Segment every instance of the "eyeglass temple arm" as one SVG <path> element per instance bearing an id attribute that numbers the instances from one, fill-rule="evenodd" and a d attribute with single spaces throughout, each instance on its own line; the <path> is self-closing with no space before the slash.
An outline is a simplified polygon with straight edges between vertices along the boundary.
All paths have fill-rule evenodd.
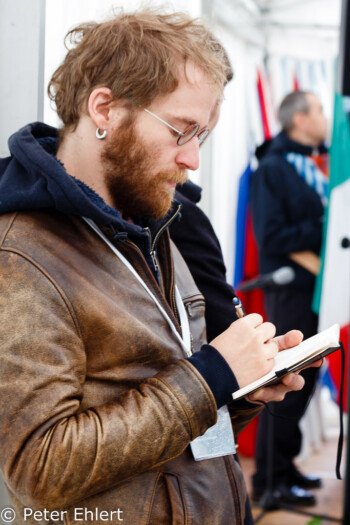
<path id="1" fill-rule="evenodd" d="M 183 136 L 184 136 L 184 133 L 178 130 L 162 119 L 158 116 L 153 113 L 149 110 L 145 108 L 144 109 L 145 113 L 146 112 L 164 124 L 168 127 L 170 128 L 178 134 L 178 135 Z"/>

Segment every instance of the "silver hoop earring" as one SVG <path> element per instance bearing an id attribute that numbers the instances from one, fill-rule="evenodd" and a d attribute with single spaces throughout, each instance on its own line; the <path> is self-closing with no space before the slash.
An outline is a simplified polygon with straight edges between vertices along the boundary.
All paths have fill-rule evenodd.
<path id="1" fill-rule="evenodd" d="M 106 138 L 107 134 L 107 130 L 108 129 L 104 128 L 102 133 L 100 132 L 100 128 L 97 128 L 96 131 L 96 138 L 100 140 L 102 140 Z"/>

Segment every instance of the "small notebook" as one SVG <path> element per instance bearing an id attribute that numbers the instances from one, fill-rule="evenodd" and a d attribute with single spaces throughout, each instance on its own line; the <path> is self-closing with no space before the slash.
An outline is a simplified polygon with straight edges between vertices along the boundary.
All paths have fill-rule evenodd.
<path id="1" fill-rule="evenodd" d="M 281 377 L 287 373 L 297 371 L 308 366 L 313 362 L 332 353 L 340 348 L 339 342 L 340 328 L 337 323 L 329 328 L 303 341 L 298 345 L 286 350 L 280 351 L 275 358 L 275 364 L 273 368 L 270 372 L 259 379 L 240 389 L 232 394 L 233 400 L 237 400 L 244 396 L 252 393 L 262 387 L 279 382 Z"/>

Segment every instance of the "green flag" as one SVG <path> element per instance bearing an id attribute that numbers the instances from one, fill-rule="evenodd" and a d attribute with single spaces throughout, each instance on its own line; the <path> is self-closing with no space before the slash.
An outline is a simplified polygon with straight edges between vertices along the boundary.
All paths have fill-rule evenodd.
<path id="1" fill-rule="evenodd" d="M 346 104 L 349 104 L 349 98 L 336 94 L 335 99 L 333 132 L 330 153 L 330 180 L 329 189 L 330 193 L 328 208 L 326 209 L 322 251 L 321 256 L 322 261 L 321 270 L 317 280 L 314 301 L 314 306 L 320 317 L 319 329 L 322 330 L 338 322 L 342 328 L 348 326 L 350 321 L 350 248 L 346 249 L 342 247 L 342 240 L 350 237 L 350 129 L 349 118 L 346 111 Z"/>

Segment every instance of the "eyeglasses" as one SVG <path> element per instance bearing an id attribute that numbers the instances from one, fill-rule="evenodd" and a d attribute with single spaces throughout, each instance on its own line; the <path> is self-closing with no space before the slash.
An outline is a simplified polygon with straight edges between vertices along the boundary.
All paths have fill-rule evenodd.
<path id="1" fill-rule="evenodd" d="M 209 128 L 204 128 L 201 130 L 199 130 L 199 124 L 193 124 L 188 127 L 184 132 L 178 130 L 158 116 L 149 110 L 144 108 L 145 113 L 146 112 L 164 124 L 171 129 L 178 135 L 177 143 L 180 147 L 188 142 L 193 138 L 196 137 L 198 138 L 199 145 L 202 145 L 205 140 L 210 132 Z"/>

